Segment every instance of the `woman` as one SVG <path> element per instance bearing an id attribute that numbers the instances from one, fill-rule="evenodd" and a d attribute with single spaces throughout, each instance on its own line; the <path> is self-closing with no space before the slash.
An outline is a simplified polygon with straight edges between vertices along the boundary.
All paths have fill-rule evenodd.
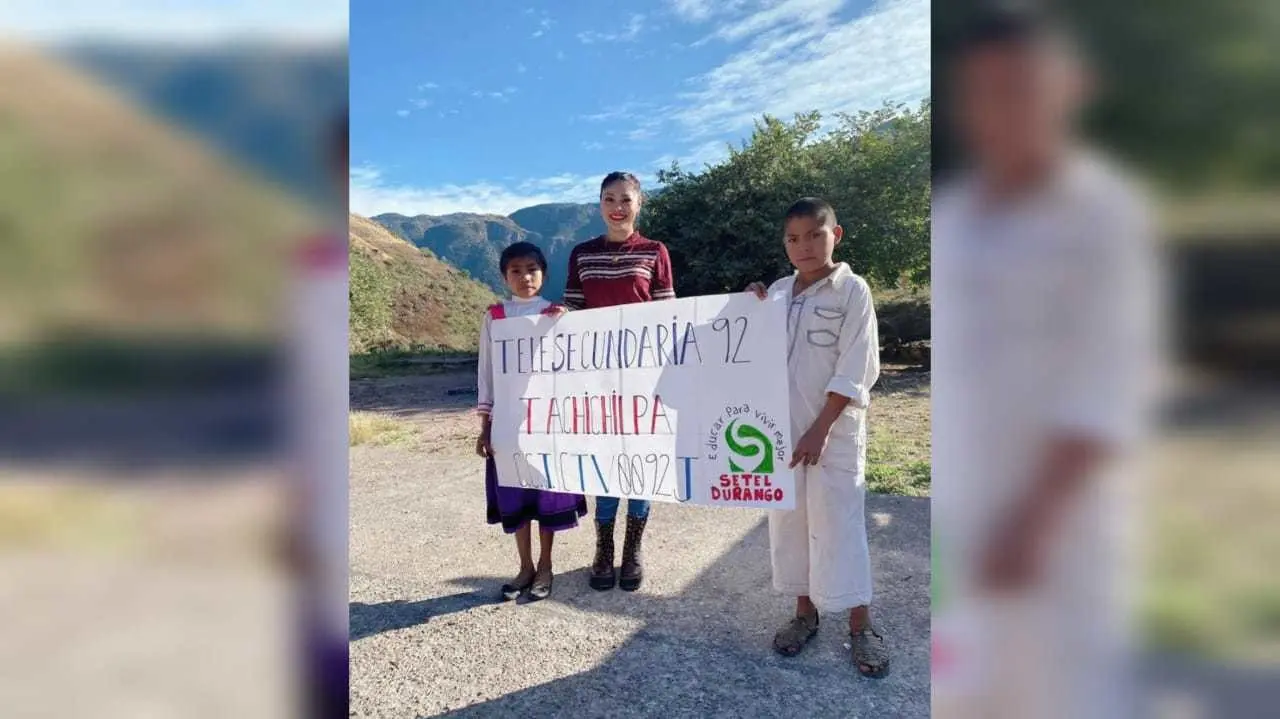
<path id="1" fill-rule="evenodd" d="M 563 303 L 571 309 L 588 309 L 675 298 L 670 258 L 666 246 L 660 242 L 643 237 L 634 229 L 643 198 L 639 180 L 632 173 L 614 172 L 603 178 L 600 196 L 600 210 L 607 229 L 606 234 L 580 244 L 571 253 Z M 619 498 L 601 496 L 596 499 L 597 548 L 589 579 L 591 588 L 602 591 L 611 589 L 617 584 L 625 591 L 638 590 L 642 581 L 641 543 L 650 508 L 649 500 L 628 499 L 627 523 L 620 571 L 614 572 L 614 531 Z"/>

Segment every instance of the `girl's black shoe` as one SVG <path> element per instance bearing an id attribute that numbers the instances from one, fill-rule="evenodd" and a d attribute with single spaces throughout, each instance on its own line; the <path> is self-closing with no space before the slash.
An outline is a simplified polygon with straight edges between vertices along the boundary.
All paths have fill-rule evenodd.
<path id="1" fill-rule="evenodd" d="M 503 601 L 511 601 L 516 599 L 524 592 L 530 589 L 535 579 L 532 576 L 527 582 L 522 584 L 507 583 L 501 586 L 501 595 Z"/>
<path id="2" fill-rule="evenodd" d="M 553 582 L 554 576 L 549 574 L 545 580 L 536 579 L 531 585 L 528 590 L 527 596 L 529 601 L 538 601 L 548 598 L 552 592 Z"/>

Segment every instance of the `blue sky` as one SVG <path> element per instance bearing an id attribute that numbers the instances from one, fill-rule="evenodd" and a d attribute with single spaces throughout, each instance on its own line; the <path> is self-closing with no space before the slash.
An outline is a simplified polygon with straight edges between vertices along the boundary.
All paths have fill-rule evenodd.
<path id="1" fill-rule="evenodd" d="M 382 213 L 429 214 L 468 211 L 504 214 L 540 202 L 593 200 L 601 177 L 612 169 L 629 169 L 651 183 L 657 169 L 677 159 L 689 170 L 725 157 L 725 142 L 737 142 L 750 133 L 753 120 L 766 112 L 782 117 L 817 108 L 825 113 L 879 108 L 885 101 L 916 103 L 929 94 L 929 0 L 636 0 L 625 4 L 564 0 L 489 0 L 417 2 L 402 0 L 355 0 L 350 14 L 352 170 L 351 211 L 367 215 Z"/>
<path id="2" fill-rule="evenodd" d="M 0 5 L 0 36 L 15 36 L 32 41 L 100 40 L 179 43 L 221 43 L 267 38 L 274 42 L 289 41 L 330 43 L 343 37 L 347 29 L 348 0 L 1 0 Z"/>

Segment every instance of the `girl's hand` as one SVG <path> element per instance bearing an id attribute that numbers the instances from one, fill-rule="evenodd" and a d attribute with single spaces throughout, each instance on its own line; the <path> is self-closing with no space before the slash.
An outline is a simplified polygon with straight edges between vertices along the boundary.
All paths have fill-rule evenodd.
<path id="1" fill-rule="evenodd" d="M 768 295 L 768 287 L 761 282 L 752 282 L 745 290 L 746 292 L 755 294 L 760 300 L 766 299 Z"/>
<path id="2" fill-rule="evenodd" d="M 560 305 L 552 305 L 547 310 L 548 314 L 553 317 L 559 317 L 569 312 L 567 307 Z"/>

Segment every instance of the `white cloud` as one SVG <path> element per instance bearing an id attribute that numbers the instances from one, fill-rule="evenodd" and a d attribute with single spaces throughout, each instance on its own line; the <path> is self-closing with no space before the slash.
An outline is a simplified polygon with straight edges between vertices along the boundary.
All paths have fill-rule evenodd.
<path id="1" fill-rule="evenodd" d="M 626 27 L 619 32 L 607 32 L 587 31 L 578 33 L 578 39 L 585 44 L 616 42 L 627 42 L 634 41 L 644 29 L 645 19 L 644 14 L 632 14 L 629 19 Z"/>
<path id="2" fill-rule="evenodd" d="M 439 215 L 457 212 L 473 212 L 505 215 L 531 205 L 554 202 L 588 202 L 596 199 L 600 177 L 565 174 L 550 177 L 500 183 L 484 181 L 464 185 L 450 184 L 426 187 L 416 187 L 388 182 L 378 168 L 367 164 L 352 167 L 350 171 L 350 206 L 352 212 L 367 216 L 390 212 L 408 215 L 430 214 Z"/>
<path id="3" fill-rule="evenodd" d="M 402 109 L 396 112 L 397 116 L 402 118 L 407 117 L 411 114 L 410 110 Z"/>
<path id="4" fill-rule="evenodd" d="M 652 127 L 642 126 L 632 130 L 627 134 L 627 138 L 634 142 L 641 142 L 652 139 L 657 136 L 657 131 Z"/>
<path id="5" fill-rule="evenodd" d="M 718 28 L 714 36 L 729 41 L 751 39 L 720 66 L 689 80 L 694 89 L 681 95 L 682 104 L 670 116 L 690 139 L 744 135 L 763 112 L 786 118 L 796 113 L 817 109 L 826 114 L 876 109 L 886 102 L 916 102 L 930 94 L 930 0 L 881 0 L 856 19 L 840 21 L 833 16 L 844 0 L 785 0 L 764 6 L 745 16 L 729 19 Z"/>
<path id="6" fill-rule="evenodd" d="M 611 106 L 610 108 L 597 113 L 577 116 L 578 118 L 589 122 L 608 122 L 635 118 L 642 109 L 648 105 L 629 100 L 620 104 Z"/>
<path id="7" fill-rule="evenodd" d="M 603 143 L 596 141 L 587 141 L 589 142 L 584 142 L 582 146 L 584 150 L 591 151 L 597 151 L 602 150 L 606 147 Z"/>
<path id="8" fill-rule="evenodd" d="M 677 161 L 684 170 L 700 172 L 704 166 L 719 163 L 729 156 L 728 143 L 717 140 L 711 140 L 703 143 L 679 155 L 667 154 L 660 157 L 653 162 L 653 168 L 658 169 L 668 169 L 673 161 Z"/>
<path id="9" fill-rule="evenodd" d="M 536 38 L 540 37 L 545 34 L 543 30 L 539 29 L 539 30 L 534 31 L 531 36 L 532 38 Z"/>
<path id="10" fill-rule="evenodd" d="M 557 60 L 561 60 L 562 62 L 565 58 L 565 55 L 563 51 L 558 49 L 555 56 Z"/>
<path id="11" fill-rule="evenodd" d="M 219 43 L 258 38 L 281 42 L 345 42 L 348 30 L 348 3 L 344 0 L 274 0 L 270 2 L 242 2 L 234 3 L 192 2 L 176 3 L 169 0 L 135 0 L 110 2 L 102 0 L 5 0 L 0 16 L 0 35 L 14 35 L 39 42 L 77 40 L 114 40 L 177 43 Z"/>
<path id="12" fill-rule="evenodd" d="M 719 3 L 714 0 L 667 0 L 673 12 L 685 20 L 697 22 L 708 19 L 713 13 Z"/>
<path id="13" fill-rule="evenodd" d="M 411 104 L 412 104 L 418 109 L 425 109 L 429 107 L 433 104 L 430 100 L 420 98 L 411 100 Z"/>
<path id="14" fill-rule="evenodd" d="M 518 74 L 522 74 L 526 73 L 528 68 L 522 63 L 518 63 L 516 69 Z"/>
<path id="15" fill-rule="evenodd" d="M 727 40 L 738 40 L 762 33 L 771 28 L 782 28 L 790 25 L 797 26 L 820 27 L 827 24 L 832 16 L 840 10 L 846 0 L 784 0 L 775 4 L 765 6 L 755 12 L 746 15 L 719 28 L 716 35 Z"/>
<path id="16" fill-rule="evenodd" d="M 686 21 L 696 23 L 705 21 L 716 15 L 736 10 L 744 4 L 744 0 L 667 0 L 668 7 L 675 15 Z"/>
<path id="17" fill-rule="evenodd" d="M 477 98 L 486 97 L 502 101 L 508 101 L 512 95 L 517 93 L 517 88 L 511 86 L 507 86 L 501 90 L 493 91 L 473 91 L 472 96 Z"/>
<path id="18" fill-rule="evenodd" d="M 436 89 L 440 86 L 433 82 L 428 82 L 418 85 L 417 89 L 420 91 L 427 91 Z"/>

